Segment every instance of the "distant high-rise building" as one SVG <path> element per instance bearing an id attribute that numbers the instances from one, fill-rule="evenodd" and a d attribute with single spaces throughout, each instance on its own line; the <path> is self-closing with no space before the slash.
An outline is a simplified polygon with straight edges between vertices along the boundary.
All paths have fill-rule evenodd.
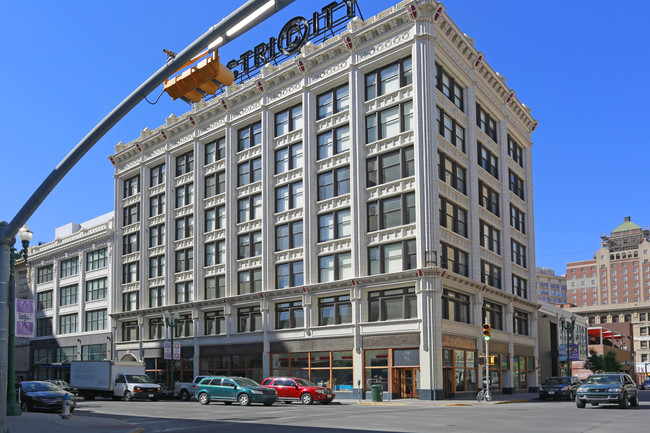
<path id="1" fill-rule="evenodd" d="M 536 267 L 536 277 L 538 293 L 538 300 L 554 304 L 565 304 L 567 301 L 567 293 L 566 276 L 562 275 L 563 276 L 556 275 L 553 269 L 545 267 Z"/>

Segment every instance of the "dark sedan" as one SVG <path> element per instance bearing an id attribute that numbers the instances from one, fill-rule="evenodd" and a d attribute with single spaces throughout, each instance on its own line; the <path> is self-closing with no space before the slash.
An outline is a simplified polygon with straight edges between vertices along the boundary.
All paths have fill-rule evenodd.
<path id="1" fill-rule="evenodd" d="M 75 395 L 64 390 L 58 386 L 50 382 L 40 381 L 28 381 L 21 383 L 20 401 L 21 399 L 20 407 L 23 412 L 27 412 L 35 410 L 62 410 L 64 396 L 69 395 L 72 402 L 71 413 L 76 406 L 76 399 Z"/>
<path id="2" fill-rule="evenodd" d="M 577 389 L 580 385 L 580 380 L 576 377 L 550 377 L 543 383 L 539 390 L 539 396 L 540 400 L 545 400 L 546 398 L 574 400 Z"/>

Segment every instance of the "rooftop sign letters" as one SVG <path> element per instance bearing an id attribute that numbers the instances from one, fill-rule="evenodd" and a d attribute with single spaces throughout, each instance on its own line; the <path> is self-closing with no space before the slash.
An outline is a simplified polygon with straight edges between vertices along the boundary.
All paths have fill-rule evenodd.
<path id="1" fill-rule="evenodd" d="M 277 37 L 270 37 L 268 42 L 263 42 L 240 55 L 238 59 L 229 60 L 226 67 L 234 72 L 236 82 L 241 83 L 268 63 L 277 63 L 299 52 L 302 47 L 309 41 L 320 43 L 343 28 L 356 14 L 358 7 L 356 0 L 343 0 L 333 2 L 327 5 L 319 12 L 314 12 L 310 20 L 300 16 L 290 19 L 282 28 Z"/>

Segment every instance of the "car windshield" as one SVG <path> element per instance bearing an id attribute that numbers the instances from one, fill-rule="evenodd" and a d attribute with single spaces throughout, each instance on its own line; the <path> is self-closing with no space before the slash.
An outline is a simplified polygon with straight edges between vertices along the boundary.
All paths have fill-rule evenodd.
<path id="1" fill-rule="evenodd" d="M 22 388 L 23 392 L 34 392 L 55 391 L 63 391 L 60 387 L 52 383 L 32 382 L 22 382 Z"/>
<path id="2" fill-rule="evenodd" d="M 260 385 L 255 381 L 251 379 L 245 378 L 236 378 L 238 379 L 233 379 L 239 386 L 246 387 L 259 387 Z"/>
<path id="3" fill-rule="evenodd" d="M 145 375 L 125 375 L 128 383 L 153 383 L 153 382 L 149 376 Z"/>
<path id="4" fill-rule="evenodd" d="M 570 384 L 570 378 L 566 377 L 552 377 L 546 379 L 546 385 L 566 385 Z"/>
<path id="5" fill-rule="evenodd" d="M 588 384 L 618 384 L 622 383 L 622 376 L 618 375 L 593 375 L 588 377 L 585 383 Z"/>
<path id="6" fill-rule="evenodd" d="M 317 386 L 316 384 L 306 379 L 303 379 L 299 378 L 294 380 L 301 386 L 310 386 L 312 387 Z"/>

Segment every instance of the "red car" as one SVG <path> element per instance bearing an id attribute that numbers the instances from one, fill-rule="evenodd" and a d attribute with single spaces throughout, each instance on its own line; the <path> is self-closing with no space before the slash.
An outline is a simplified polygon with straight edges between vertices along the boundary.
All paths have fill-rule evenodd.
<path id="1" fill-rule="evenodd" d="M 261 384 L 263 386 L 275 389 L 278 395 L 278 400 L 289 404 L 295 401 L 300 401 L 304 404 L 311 404 L 315 401 L 325 404 L 330 404 L 335 397 L 334 392 L 329 388 L 318 386 L 312 382 L 302 378 L 272 377 L 263 380 Z"/>

